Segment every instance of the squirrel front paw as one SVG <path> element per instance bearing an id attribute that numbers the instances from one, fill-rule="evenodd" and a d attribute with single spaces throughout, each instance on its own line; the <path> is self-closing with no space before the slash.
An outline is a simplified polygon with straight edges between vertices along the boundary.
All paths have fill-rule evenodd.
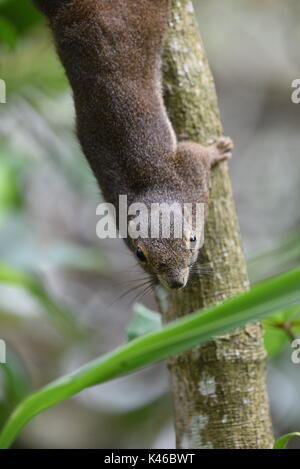
<path id="1" fill-rule="evenodd" d="M 230 137 L 226 137 L 222 136 L 223 137 L 218 137 L 215 142 L 211 145 L 210 158 L 211 166 L 214 166 L 216 164 L 220 161 L 228 159 L 232 157 L 232 150 L 234 147 L 233 141 Z"/>

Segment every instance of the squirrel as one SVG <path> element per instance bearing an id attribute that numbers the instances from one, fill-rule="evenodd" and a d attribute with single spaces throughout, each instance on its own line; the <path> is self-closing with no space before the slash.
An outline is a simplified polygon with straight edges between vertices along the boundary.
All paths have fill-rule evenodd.
<path id="1" fill-rule="evenodd" d="M 104 199 L 118 210 L 118 196 L 126 193 L 129 203 L 143 203 L 147 206 L 159 202 L 199 203 L 208 204 L 210 168 L 218 162 L 230 157 L 233 144 L 229 137 L 220 137 L 212 145 L 204 146 L 190 141 L 178 142 L 163 101 L 161 66 L 161 58 L 170 7 L 170 0 L 34 0 L 38 8 L 47 16 L 55 41 L 58 54 L 63 64 L 73 92 L 75 106 L 77 134 L 84 153 L 101 189 Z M 126 238 L 125 242 L 137 257 L 142 266 L 154 281 L 169 289 L 179 289 L 185 287 L 189 279 L 193 264 L 197 261 L 202 233 L 196 232 L 191 222 L 185 230 L 181 238 L 148 237 Z"/>

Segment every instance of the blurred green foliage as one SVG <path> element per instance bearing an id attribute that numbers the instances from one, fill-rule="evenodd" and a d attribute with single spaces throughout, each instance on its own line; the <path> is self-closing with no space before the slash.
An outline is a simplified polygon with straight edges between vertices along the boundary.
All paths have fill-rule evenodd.
<path id="1" fill-rule="evenodd" d="M 272 312 L 280 310 L 286 305 L 298 303 L 300 299 L 299 285 L 300 279 L 300 268 L 297 269 L 258 284 L 249 291 L 241 294 L 222 303 L 194 313 L 169 324 L 157 331 L 151 332 L 115 349 L 110 353 L 88 363 L 76 371 L 62 377 L 36 392 L 21 402 L 16 411 L 6 423 L 0 435 L 0 448 L 6 448 L 10 446 L 24 425 L 36 415 L 49 407 L 54 405 L 89 387 L 118 377 L 171 356 L 190 349 L 199 344 L 207 342 L 214 337 L 231 331 L 252 321 L 268 315 Z M 149 312 L 140 307 L 144 322 L 149 320 Z M 291 320 L 295 317 L 291 316 Z"/>
<path id="2" fill-rule="evenodd" d="M 31 384 L 29 375 L 23 360 L 16 351 L 9 347 L 7 353 L 7 364 L 0 367 L 0 387 L 1 391 L 0 408 L 0 427 L 4 424 L 9 415 L 23 398 L 24 399 L 31 389 Z"/>
<path id="3" fill-rule="evenodd" d="M 10 47 L 14 47 L 19 39 L 20 39 L 34 26 L 39 23 L 44 22 L 44 18 L 42 16 L 33 5 L 33 2 L 29 0 L 7 0 L 0 0 L 0 37 L 1 41 Z"/>
<path id="4" fill-rule="evenodd" d="M 22 198 L 21 189 L 19 183 L 19 171 L 18 169 L 12 160 L 8 160 L 4 157 L 0 157 L 0 217 L 12 211 L 20 209 L 22 204 Z"/>
<path id="5" fill-rule="evenodd" d="M 296 437 L 300 437 L 300 433 L 298 432 L 293 432 L 282 436 L 278 439 L 276 441 L 274 445 L 274 449 L 285 449 L 288 443 L 292 438 Z"/>

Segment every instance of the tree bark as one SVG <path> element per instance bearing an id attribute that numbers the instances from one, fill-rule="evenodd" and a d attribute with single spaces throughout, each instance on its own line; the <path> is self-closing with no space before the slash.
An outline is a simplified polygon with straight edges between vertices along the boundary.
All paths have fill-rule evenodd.
<path id="1" fill-rule="evenodd" d="M 174 406 L 177 448 L 257 448 L 272 448 L 273 438 L 265 380 L 265 354 L 260 323 L 255 323 L 233 333 L 216 338 L 213 342 L 172 358 L 169 362 Z M 191 139 L 206 145 L 211 138 L 221 135 L 222 131 L 214 83 L 197 27 L 191 0 L 173 0 L 163 63 L 165 98 L 171 120 L 180 139 Z M 156 295 L 165 323 L 206 306 L 216 303 L 248 289 L 249 285 L 245 261 L 242 249 L 227 162 L 222 162 L 212 171 L 209 212 L 207 216 L 203 257 L 213 271 L 212 275 L 199 275 L 185 290 L 174 293 L 160 289 Z"/>

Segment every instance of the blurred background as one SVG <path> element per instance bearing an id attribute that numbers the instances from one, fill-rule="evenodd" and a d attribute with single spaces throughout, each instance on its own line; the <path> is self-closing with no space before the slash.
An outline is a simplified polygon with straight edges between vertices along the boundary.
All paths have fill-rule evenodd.
<path id="1" fill-rule="evenodd" d="M 0 367 L 0 426 L 23 396 L 127 340 L 127 327 L 133 316 L 133 305 L 140 290 L 129 291 L 141 275 L 134 260 L 121 242 L 96 238 L 96 208 L 101 196 L 74 135 L 74 111 L 69 87 L 55 52 L 44 20 L 27 0 L 0 0 L 0 76 L 7 84 L 7 104 L 0 104 L 0 336 L 8 344 L 8 364 Z M 194 4 L 201 31 L 216 82 L 225 133 L 233 137 L 236 147 L 230 166 L 243 240 L 252 281 L 256 282 L 298 264 L 300 259 L 300 163 L 299 140 L 300 106 L 291 103 L 291 81 L 300 77 L 300 2 L 295 0 L 195 0 Z M 14 446 L 21 448 L 174 448 L 174 434 L 167 372 L 163 363 L 130 376 L 91 389 L 41 414 L 26 427 Z M 297 311 L 288 311 L 265 322 L 268 363 L 268 382 L 275 435 L 300 430 L 300 406 L 299 402 L 300 366 L 292 363 L 290 341 L 299 330 L 285 332 L 283 327 Z M 155 310 L 153 298 L 149 295 L 137 300 Z M 296 439 L 289 447 L 297 447 Z"/>

